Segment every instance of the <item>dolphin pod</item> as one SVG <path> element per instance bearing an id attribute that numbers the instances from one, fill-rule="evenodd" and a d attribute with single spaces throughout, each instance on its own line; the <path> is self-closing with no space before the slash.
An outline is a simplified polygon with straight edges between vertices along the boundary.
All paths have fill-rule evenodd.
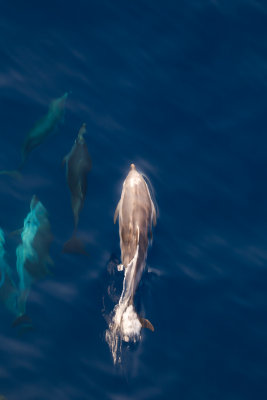
<path id="1" fill-rule="evenodd" d="M 63 160 L 63 164 L 66 164 L 66 177 L 69 189 L 71 193 L 71 202 L 74 219 L 74 229 L 72 237 L 64 244 L 63 251 L 83 254 L 87 254 L 81 241 L 76 237 L 76 233 L 79 220 L 79 216 L 84 204 L 84 202 L 87 190 L 87 175 L 91 169 L 92 163 L 84 137 L 86 130 L 86 124 L 84 123 L 80 129 L 74 144 L 69 154 L 66 155 Z"/>
<path id="2" fill-rule="evenodd" d="M 120 198 L 114 214 L 114 223 L 119 219 L 119 230 L 121 257 L 121 263 L 117 267 L 119 271 L 124 271 L 123 288 L 118 302 L 110 316 L 109 325 L 105 336 L 113 357 L 114 364 L 121 360 L 120 354 L 122 342 L 136 342 L 140 337 L 142 327 L 154 331 L 152 323 L 137 313 L 134 302 L 136 292 L 146 265 L 148 247 L 152 240 L 152 227 L 156 224 L 157 214 L 149 188 L 143 175 L 137 171 L 135 165 L 131 164 L 129 173 L 124 181 Z M 5 238 L 4 231 L 0 227 L 0 299 L 15 318 L 13 325 L 27 324 L 31 321 L 26 313 L 27 298 L 34 282 L 50 274 L 49 267 L 52 263 L 49 253 L 52 237 L 47 211 L 37 197 L 33 196 L 30 205 L 30 211 L 24 221 L 24 226 L 20 231 L 21 241 L 16 250 L 16 280 L 12 270 L 6 261 Z M 77 237 L 77 231 L 80 215 L 83 208 L 87 191 L 87 179 L 92 163 L 84 136 L 86 132 L 85 122 L 81 127 L 70 151 L 62 160 L 66 167 L 66 179 L 70 191 L 72 211 L 74 219 L 73 235 L 63 246 L 63 252 L 76 253 L 87 255 L 83 242 Z M 16 171 L 1 170 L 0 174 L 19 175 L 31 152 L 43 142 L 57 127 L 64 117 L 65 105 L 68 93 L 52 101 L 46 115 L 40 120 L 35 125 L 25 138 L 21 151 L 21 163 Z"/>
<path id="3" fill-rule="evenodd" d="M 124 275 L 123 288 L 119 302 L 115 307 L 109 329 L 106 333 L 106 338 L 111 350 L 114 362 L 115 364 L 118 360 L 119 342 L 121 339 L 127 342 L 131 340 L 136 341 L 140 336 L 141 327 L 147 328 L 154 332 L 154 328 L 150 321 L 139 316 L 136 312 L 134 306 L 134 296 L 136 291 L 146 264 L 147 251 L 149 242 L 148 236 L 152 231 L 152 225 L 156 223 L 156 210 L 147 185 L 143 177 L 136 169 L 134 164 L 131 164 L 130 170 L 124 182 L 120 200 L 117 206 L 114 216 L 114 224 L 119 216 L 119 227 L 121 258 L 122 264 L 117 267 L 120 270 L 124 269 Z"/>
<path id="4" fill-rule="evenodd" d="M 25 138 L 21 150 L 21 162 L 18 168 L 14 170 L 4 170 L 0 171 L 0 174 L 3 175 L 19 176 L 20 172 L 24 166 L 27 160 L 30 153 L 37 147 L 42 144 L 45 139 L 54 131 L 55 131 L 59 124 L 63 119 L 65 110 L 65 106 L 66 100 L 68 96 L 68 91 L 64 95 L 59 98 L 52 100 L 49 106 L 47 114 L 40 119 L 33 127 L 28 133 Z"/>

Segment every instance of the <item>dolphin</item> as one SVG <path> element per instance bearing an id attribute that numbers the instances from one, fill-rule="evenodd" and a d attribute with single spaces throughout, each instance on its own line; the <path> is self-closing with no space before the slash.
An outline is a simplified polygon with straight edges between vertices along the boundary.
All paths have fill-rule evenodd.
<path id="1" fill-rule="evenodd" d="M 122 306 L 119 314 L 122 318 L 124 313 L 130 305 L 134 311 L 134 296 L 142 275 L 146 262 L 148 243 L 148 234 L 152 235 L 152 225 L 156 225 L 156 210 L 147 185 L 143 177 L 136 169 L 135 165 L 131 164 L 129 172 L 123 184 L 122 194 L 114 215 L 114 224 L 119 216 L 119 228 L 121 255 L 122 266 L 125 270 L 125 274 L 123 286 L 123 291 L 119 303 Z M 146 319 L 139 317 L 138 318 L 142 326 L 154 331 L 153 325 Z"/>
<path id="2" fill-rule="evenodd" d="M 37 147 L 42 144 L 45 139 L 56 129 L 58 125 L 63 119 L 65 110 L 65 106 L 66 100 L 68 96 L 68 91 L 64 95 L 59 98 L 52 100 L 49 106 L 47 114 L 40 119 L 33 127 L 28 133 L 25 138 L 21 150 L 21 162 L 19 166 L 16 170 L 4 170 L 0 171 L 0 174 L 7 174 L 13 176 L 20 176 L 20 172 L 24 166 L 27 160 L 30 153 Z"/>
<path id="3" fill-rule="evenodd" d="M 114 224 L 119 216 L 119 227 L 121 258 L 122 264 L 117 267 L 120 270 L 124 269 L 124 275 L 123 288 L 119 303 L 115 306 L 112 320 L 106 333 L 106 339 L 111 349 L 113 359 L 115 364 L 118 357 L 118 345 L 121 338 L 127 342 L 131 340 L 136 341 L 140 336 L 141 327 L 147 328 L 154 331 L 154 328 L 150 321 L 137 315 L 134 306 L 134 297 L 146 264 L 147 251 L 149 242 L 148 236 L 152 231 L 152 225 L 156 225 L 157 213 L 146 182 L 142 174 L 137 171 L 135 165 L 131 164 L 130 170 L 124 182 L 120 200 L 117 206 L 114 216 Z"/>
<path id="4" fill-rule="evenodd" d="M 76 233 L 79 220 L 79 216 L 84 204 L 87 188 L 87 177 L 88 173 L 91 169 L 92 163 L 85 140 L 83 136 L 86 132 L 86 124 L 84 123 L 79 130 L 78 135 L 70 152 L 63 158 L 63 165 L 66 164 L 66 177 L 70 192 L 71 192 L 71 202 L 74 219 L 74 229 L 72 237 L 63 245 L 63 252 L 86 254 L 83 243 L 76 237 Z"/>
<path id="5" fill-rule="evenodd" d="M 26 302 L 31 286 L 36 280 L 43 278 L 50 273 L 48 265 L 53 263 L 49 255 L 50 245 L 52 240 L 52 236 L 50 228 L 50 224 L 47 211 L 41 202 L 37 199 L 34 195 L 30 204 L 30 211 L 24 221 L 24 226 L 22 230 L 21 237 L 22 243 L 16 248 L 17 262 L 17 272 L 19 277 L 18 316 L 21 321 L 29 318 L 25 316 Z M 13 325 L 16 326 L 16 320 Z"/>
<path id="6" fill-rule="evenodd" d="M 134 306 L 134 297 L 146 264 L 147 251 L 150 237 L 152 240 L 152 226 L 156 224 L 157 214 L 148 186 L 142 174 L 137 171 L 135 165 L 131 164 L 129 173 L 124 181 L 120 200 L 115 211 L 114 218 L 114 224 L 119 217 L 119 229 L 121 256 L 122 264 L 118 265 L 118 270 L 124 270 L 124 274 L 123 289 L 118 304 L 115 306 L 109 328 L 106 332 L 106 340 L 110 347 L 112 354 L 114 363 L 122 361 L 118 351 L 121 351 L 121 339 L 127 342 L 139 340 L 141 327 L 147 328 L 154 332 L 154 328 L 150 321 L 137 315 Z"/>

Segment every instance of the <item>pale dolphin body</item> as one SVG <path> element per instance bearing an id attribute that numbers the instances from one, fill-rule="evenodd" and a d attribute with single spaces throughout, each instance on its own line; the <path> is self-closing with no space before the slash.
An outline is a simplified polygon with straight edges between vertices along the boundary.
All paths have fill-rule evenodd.
<path id="1" fill-rule="evenodd" d="M 66 252 L 70 252 L 86 254 L 83 243 L 76 237 L 76 233 L 79 220 L 79 216 L 82 209 L 83 208 L 87 190 L 87 176 L 91 168 L 92 163 L 85 140 L 83 136 L 86 132 L 86 124 L 84 123 L 80 129 L 74 144 L 69 154 L 65 156 L 63 163 L 66 163 L 66 178 L 71 194 L 71 202 L 74 219 L 74 231 L 71 239 L 64 244 L 63 251 Z"/>
<path id="2" fill-rule="evenodd" d="M 138 316 L 134 309 L 134 296 L 142 275 L 146 262 L 148 243 L 149 243 L 148 236 L 152 229 L 152 225 L 156 223 L 156 211 L 147 185 L 142 175 L 137 171 L 133 163 L 124 182 L 121 197 L 116 209 L 114 217 L 114 224 L 119 216 L 119 226 L 121 257 L 122 264 L 125 270 L 123 289 L 118 305 L 114 308 L 114 315 L 106 335 L 106 338 L 111 348 L 114 364 L 117 360 L 117 354 L 119 337 L 126 341 L 139 339 L 141 326 L 154 330 L 153 325 L 147 320 Z"/>
<path id="3" fill-rule="evenodd" d="M 21 162 L 17 170 L 4 170 L 0 171 L 0 174 L 7 174 L 13 176 L 19 176 L 20 172 L 24 166 L 30 153 L 37 147 L 54 131 L 55 131 L 59 123 L 63 120 L 65 109 L 65 105 L 68 95 L 67 91 L 64 95 L 59 98 L 52 100 L 49 107 L 47 114 L 38 121 L 28 133 L 25 138 L 22 146 L 21 153 Z"/>

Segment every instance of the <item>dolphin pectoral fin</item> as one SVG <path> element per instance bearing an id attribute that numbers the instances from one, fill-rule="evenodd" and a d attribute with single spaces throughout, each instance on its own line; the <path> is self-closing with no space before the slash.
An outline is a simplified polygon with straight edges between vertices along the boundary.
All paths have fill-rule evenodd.
<path id="1" fill-rule="evenodd" d="M 146 328 L 152 331 L 153 333 L 154 331 L 154 327 L 149 320 L 146 319 L 139 316 L 139 320 L 143 328 Z"/>
<path id="2" fill-rule="evenodd" d="M 114 223 L 115 225 L 120 209 L 120 200 L 116 208 L 114 215 Z"/>

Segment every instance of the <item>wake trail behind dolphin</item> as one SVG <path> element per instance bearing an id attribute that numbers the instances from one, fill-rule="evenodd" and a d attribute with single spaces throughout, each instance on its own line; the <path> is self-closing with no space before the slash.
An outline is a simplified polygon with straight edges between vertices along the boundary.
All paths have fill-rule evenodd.
<path id="1" fill-rule="evenodd" d="M 113 358 L 114 364 L 121 361 L 121 356 L 120 358 L 122 341 L 128 342 L 130 341 L 135 342 L 140 339 L 140 334 L 142 326 L 140 319 L 135 310 L 133 304 L 133 297 L 136 275 L 139 252 L 139 242 L 135 254 L 135 255 L 125 269 L 122 293 L 119 302 L 115 307 L 113 311 L 113 317 L 109 326 L 109 328 L 106 332 L 106 340 L 110 348 Z"/>

